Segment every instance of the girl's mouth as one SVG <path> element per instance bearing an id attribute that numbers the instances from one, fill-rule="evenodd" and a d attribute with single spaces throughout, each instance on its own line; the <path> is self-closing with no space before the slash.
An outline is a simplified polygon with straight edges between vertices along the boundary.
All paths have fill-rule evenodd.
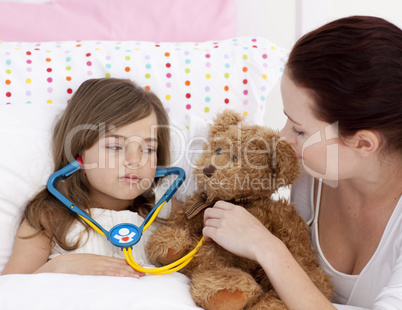
<path id="1" fill-rule="evenodd" d="M 128 174 L 124 176 L 119 178 L 120 181 L 123 182 L 131 184 L 135 184 L 139 183 L 141 179 L 140 178 L 138 175 L 134 174 Z"/>

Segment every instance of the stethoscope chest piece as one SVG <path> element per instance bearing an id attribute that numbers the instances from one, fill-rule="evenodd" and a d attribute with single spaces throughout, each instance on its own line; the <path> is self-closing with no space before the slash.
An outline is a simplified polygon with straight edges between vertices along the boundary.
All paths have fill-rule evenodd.
<path id="1" fill-rule="evenodd" d="M 108 236 L 108 240 L 114 245 L 122 248 L 127 247 L 131 247 L 139 242 L 141 238 L 142 234 L 142 230 L 136 226 L 132 224 L 128 223 L 123 223 L 117 225 L 110 229 Z"/>

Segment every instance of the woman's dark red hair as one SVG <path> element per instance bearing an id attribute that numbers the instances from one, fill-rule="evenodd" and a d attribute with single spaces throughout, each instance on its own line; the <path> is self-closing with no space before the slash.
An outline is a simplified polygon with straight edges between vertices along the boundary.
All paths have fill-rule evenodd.
<path id="1" fill-rule="evenodd" d="M 366 16 L 353 16 L 333 21 L 305 35 L 297 41 L 290 54 L 287 65 L 287 71 L 293 82 L 300 87 L 310 90 L 315 100 L 315 107 L 314 112 L 318 118 L 331 124 L 337 122 L 340 136 L 347 137 L 363 129 L 375 130 L 382 135 L 387 143 L 386 148 L 402 151 L 402 30 L 396 26 L 381 18 Z"/>

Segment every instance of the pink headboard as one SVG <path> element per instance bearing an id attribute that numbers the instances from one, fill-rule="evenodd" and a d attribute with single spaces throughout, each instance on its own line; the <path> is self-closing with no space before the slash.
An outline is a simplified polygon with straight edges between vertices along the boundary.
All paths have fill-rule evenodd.
<path id="1" fill-rule="evenodd" d="M 230 0 L 84 0 L 51 0 L 53 1 L 38 4 L 34 3 L 0 2 L 0 11 L 2 15 L 0 22 L 0 41 L 22 41 L 29 42 L 52 41 L 85 40 L 133 40 L 154 41 L 158 42 L 167 41 L 175 42 L 217 40 L 227 39 L 236 35 L 236 0 Z"/>

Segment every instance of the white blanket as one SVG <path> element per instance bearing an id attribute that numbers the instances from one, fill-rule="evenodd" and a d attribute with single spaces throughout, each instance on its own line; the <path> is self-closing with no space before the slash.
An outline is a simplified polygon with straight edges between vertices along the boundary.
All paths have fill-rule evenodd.
<path id="1" fill-rule="evenodd" d="M 21 309 L 40 310 L 63 310 L 94 309 L 99 310 L 120 309 L 124 310 L 135 309 L 191 310 L 200 309 L 193 301 L 189 291 L 188 278 L 182 274 L 176 273 L 165 275 L 148 275 L 139 279 L 99 276 L 84 276 L 65 274 L 48 274 L 20 275 L 8 275 L 0 276 L 0 310 L 17 310 Z"/>

